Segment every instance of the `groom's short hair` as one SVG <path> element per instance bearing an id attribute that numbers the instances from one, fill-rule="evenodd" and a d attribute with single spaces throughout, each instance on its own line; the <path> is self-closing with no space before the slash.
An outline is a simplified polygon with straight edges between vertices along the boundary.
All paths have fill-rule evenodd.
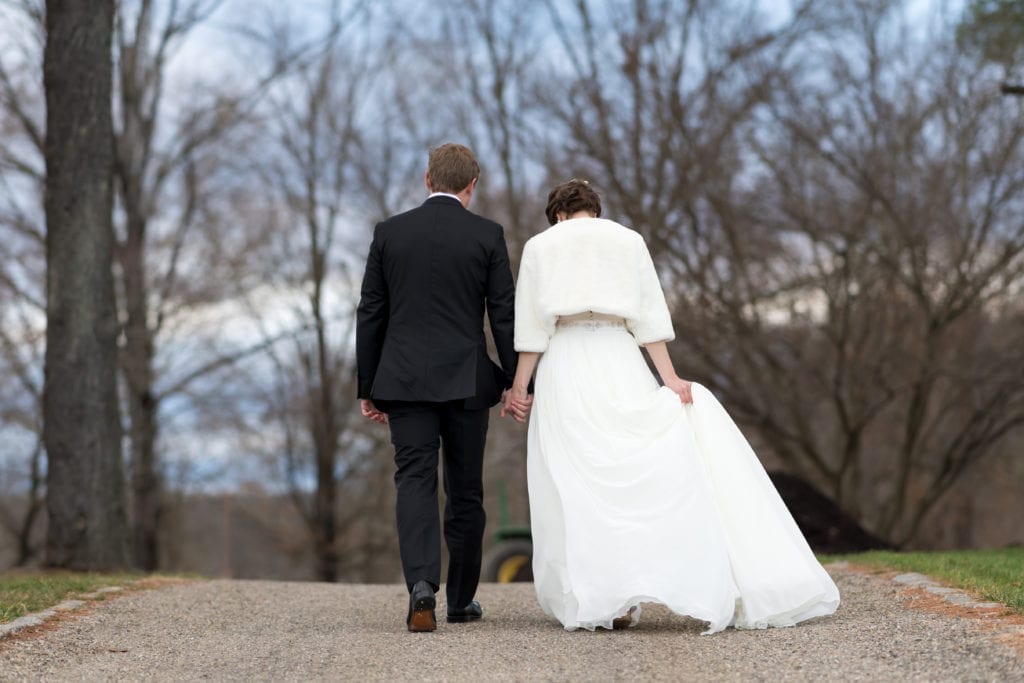
<path id="1" fill-rule="evenodd" d="M 465 189 L 474 179 L 478 178 L 480 170 L 478 163 L 472 151 L 466 146 L 455 143 L 446 143 L 429 150 L 428 171 L 432 191 L 439 192 L 458 193 Z"/>

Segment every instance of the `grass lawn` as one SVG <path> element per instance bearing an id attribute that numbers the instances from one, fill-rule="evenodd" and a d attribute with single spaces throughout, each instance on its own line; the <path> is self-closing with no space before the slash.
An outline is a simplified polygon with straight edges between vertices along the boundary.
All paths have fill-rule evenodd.
<path id="1" fill-rule="evenodd" d="M 858 565 L 925 574 L 959 588 L 971 591 L 989 600 L 1005 604 L 1014 612 L 1024 614 L 1024 547 L 993 550 L 981 550 L 938 552 L 908 552 L 874 551 L 856 554 L 822 556 L 824 562 L 845 560 Z"/>
<path id="2" fill-rule="evenodd" d="M 0 623 L 5 623 L 31 612 L 39 611 L 57 604 L 67 599 L 107 586 L 122 586 L 141 577 L 134 574 L 102 574 L 59 572 L 25 572 L 0 574 Z"/>

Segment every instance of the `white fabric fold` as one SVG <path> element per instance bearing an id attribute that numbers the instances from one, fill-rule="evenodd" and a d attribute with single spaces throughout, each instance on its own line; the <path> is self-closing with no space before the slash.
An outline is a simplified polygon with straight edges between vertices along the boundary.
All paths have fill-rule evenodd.
<path id="1" fill-rule="evenodd" d="M 693 405 L 684 407 L 674 393 L 657 385 L 631 333 L 617 325 L 559 325 L 548 341 L 537 371 L 535 400 L 528 434 L 528 478 L 534 545 L 535 588 L 542 608 L 568 629 L 610 627 L 612 620 L 645 601 L 664 604 L 674 611 L 708 622 L 707 634 L 732 626 L 743 628 L 787 626 L 837 610 L 839 590 L 819 564 L 745 438 L 712 393 L 695 383 Z"/>

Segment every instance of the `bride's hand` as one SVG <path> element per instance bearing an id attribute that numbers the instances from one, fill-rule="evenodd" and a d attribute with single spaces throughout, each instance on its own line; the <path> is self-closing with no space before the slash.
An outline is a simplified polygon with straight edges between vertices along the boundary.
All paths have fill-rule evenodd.
<path id="1" fill-rule="evenodd" d="M 525 423 L 530 410 L 532 406 L 533 398 L 527 394 L 525 390 L 513 388 L 503 392 L 502 398 L 503 406 L 500 413 L 500 417 L 510 416 L 518 422 Z"/>
<path id="2" fill-rule="evenodd" d="M 692 403 L 692 382 L 675 377 L 671 377 L 663 383 L 670 389 L 679 396 L 680 400 L 683 404 Z"/>

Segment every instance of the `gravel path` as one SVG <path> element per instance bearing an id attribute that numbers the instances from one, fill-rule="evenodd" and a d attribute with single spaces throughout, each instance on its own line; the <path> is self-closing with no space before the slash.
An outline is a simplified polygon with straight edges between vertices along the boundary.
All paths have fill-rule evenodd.
<path id="1" fill-rule="evenodd" d="M 400 680 L 605 680 L 638 677 L 643 680 L 1019 680 L 1024 678 L 1024 657 L 968 620 L 906 609 L 898 598 L 899 588 L 888 579 L 833 569 L 844 602 L 836 616 L 792 628 L 763 631 L 728 631 L 712 636 L 700 636 L 701 623 L 672 615 L 661 607 L 646 607 L 641 625 L 625 632 L 565 632 L 539 610 L 530 584 L 482 585 L 478 595 L 485 609 L 484 621 L 470 624 L 440 624 L 437 633 L 412 635 L 404 630 L 405 594 L 403 586 L 227 581 L 198 582 L 127 594 L 72 618 L 43 634 L 0 641 L 0 679 L 241 680 L 379 679 Z"/>

